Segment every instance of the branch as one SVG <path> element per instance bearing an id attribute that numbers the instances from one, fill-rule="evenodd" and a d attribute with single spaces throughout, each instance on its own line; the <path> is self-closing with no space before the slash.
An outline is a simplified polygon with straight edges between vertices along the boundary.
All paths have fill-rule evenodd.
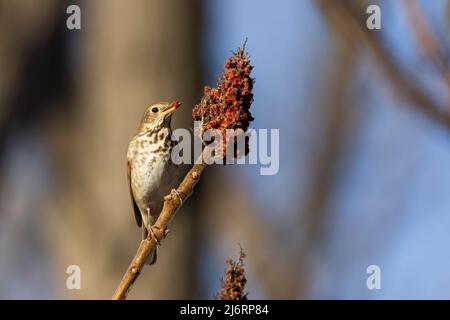
<path id="1" fill-rule="evenodd" d="M 192 194 L 193 190 L 199 179 L 201 174 L 207 165 L 204 160 L 208 148 L 206 147 L 203 152 L 178 187 L 177 190 L 181 198 L 167 194 L 164 198 L 164 202 L 162 211 L 154 225 L 153 231 L 156 238 L 153 238 L 151 234 L 149 233 L 146 239 L 141 241 L 141 242 L 134 258 L 124 275 L 112 297 L 112 300 L 121 300 L 125 299 L 127 294 L 131 287 L 138 277 L 143 266 L 144 266 L 146 259 L 152 250 L 159 243 L 166 237 L 169 231 L 167 227 L 177 211 L 182 205 L 181 199 L 185 200 Z"/>
<path id="2" fill-rule="evenodd" d="M 393 58 L 389 53 L 378 33 L 369 31 L 360 21 L 364 21 L 364 10 L 356 7 L 349 1 L 337 2 L 321 0 L 315 0 L 319 8 L 332 26 L 331 30 L 341 35 L 345 35 L 347 40 L 354 45 L 361 44 L 367 48 L 372 54 L 382 73 L 389 82 L 397 95 L 404 100 L 410 103 L 410 106 L 415 108 L 423 113 L 424 115 L 442 125 L 449 130 L 450 128 L 450 114 L 446 111 L 449 107 L 436 104 L 422 89 L 419 85 L 411 81 L 411 76 L 405 73 L 397 67 Z"/>
<path id="3" fill-rule="evenodd" d="M 424 56 L 433 66 L 437 74 L 443 79 L 448 90 L 450 91 L 450 71 L 446 62 L 445 50 L 441 46 L 439 39 L 434 33 L 422 13 L 418 5 L 417 1 L 407 1 L 403 0 L 401 3 L 404 9 L 406 17 L 410 27 L 414 34 L 418 45 Z"/>

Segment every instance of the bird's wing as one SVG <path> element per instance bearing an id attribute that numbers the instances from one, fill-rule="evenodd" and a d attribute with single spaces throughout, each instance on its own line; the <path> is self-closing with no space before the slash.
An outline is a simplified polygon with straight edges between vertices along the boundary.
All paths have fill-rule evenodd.
<path id="1" fill-rule="evenodd" d="M 135 217 L 136 221 L 138 226 L 141 227 L 142 223 L 142 219 L 140 211 L 135 201 L 131 185 L 131 166 L 129 161 L 127 161 L 127 177 L 130 194 Z"/>

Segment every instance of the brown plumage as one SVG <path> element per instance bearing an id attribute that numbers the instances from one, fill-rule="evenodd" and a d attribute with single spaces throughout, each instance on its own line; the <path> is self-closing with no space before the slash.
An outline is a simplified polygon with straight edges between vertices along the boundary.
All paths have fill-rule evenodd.
<path id="1" fill-rule="evenodd" d="M 151 105 L 145 110 L 137 135 L 133 137 L 129 145 L 127 155 L 127 172 L 129 189 L 134 213 L 137 224 L 142 230 L 142 237 L 145 238 L 159 215 L 162 209 L 164 195 L 168 194 L 175 187 L 177 180 L 177 167 L 172 163 L 171 158 L 172 143 L 171 138 L 171 117 L 180 104 L 177 102 L 169 103 L 164 102 Z M 149 265 L 155 263 L 157 258 L 156 251 L 149 255 L 148 261 Z"/>

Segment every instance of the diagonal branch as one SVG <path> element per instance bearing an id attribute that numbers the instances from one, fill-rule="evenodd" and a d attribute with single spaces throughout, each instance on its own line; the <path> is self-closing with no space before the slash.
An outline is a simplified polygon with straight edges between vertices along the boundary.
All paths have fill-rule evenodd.
<path id="1" fill-rule="evenodd" d="M 316 4 L 333 28 L 329 28 L 341 35 L 345 35 L 348 41 L 354 45 L 361 44 L 370 52 L 385 78 L 390 84 L 395 93 L 405 101 L 409 102 L 411 107 L 413 107 L 420 111 L 429 118 L 449 129 L 450 129 L 450 114 L 446 111 L 449 107 L 439 105 L 425 93 L 419 85 L 411 81 L 410 76 L 398 68 L 393 58 L 389 53 L 378 33 L 367 29 L 361 21 L 365 21 L 364 11 L 352 4 L 354 2 L 346 1 L 337 3 L 333 1 L 316 0 Z"/>
<path id="2" fill-rule="evenodd" d="M 164 202 L 162 211 L 154 225 L 154 232 L 155 238 L 149 233 L 146 239 L 141 242 L 135 256 L 124 275 L 112 297 L 112 300 L 124 300 L 131 287 L 138 277 L 143 266 L 149 254 L 167 235 L 169 230 L 167 228 L 170 222 L 179 208 L 182 206 L 183 201 L 191 195 L 195 186 L 199 179 L 201 174 L 207 165 L 203 159 L 207 157 L 207 146 L 203 151 L 199 158 L 180 184 L 177 189 L 178 193 L 180 197 L 169 195 L 164 196 Z"/>
<path id="3" fill-rule="evenodd" d="M 438 38 L 434 33 L 426 19 L 423 15 L 418 5 L 417 1 L 409 1 L 403 0 L 401 3 L 404 9 L 406 17 L 410 27 L 413 32 L 420 49 L 425 58 L 432 64 L 437 74 L 442 77 L 449 92 L 450 90 L 450 71 L 446 62 L 445 50 L 442 47 Z"/>

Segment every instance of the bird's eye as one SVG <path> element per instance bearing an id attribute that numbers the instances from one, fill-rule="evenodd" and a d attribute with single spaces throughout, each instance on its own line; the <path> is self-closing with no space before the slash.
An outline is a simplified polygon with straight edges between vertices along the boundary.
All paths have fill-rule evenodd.
<path id="1" fill-rule="evenodd" d="M 154 113 L 156 113 L 160 110 L 156 107 L 154 107 L 150 110 Z"/>

